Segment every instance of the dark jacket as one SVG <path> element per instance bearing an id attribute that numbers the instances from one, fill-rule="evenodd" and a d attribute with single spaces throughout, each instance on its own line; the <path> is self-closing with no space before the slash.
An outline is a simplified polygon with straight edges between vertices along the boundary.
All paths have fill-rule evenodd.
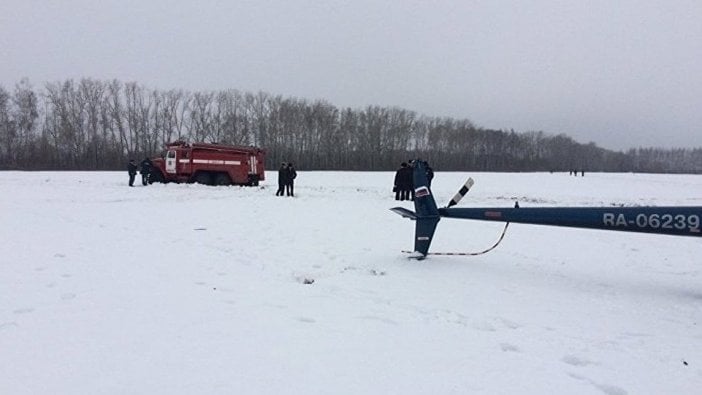
<path id="1" fill-rule="evenodd" d="M 281 185 L 286 185 L 288 182 L 289 175 L 289 171 L 287 166 L 284 165 L 279 168 L 278 173 L 278 184 Z"/>
<path id="2" fill-rule="evenodd" d="M 150 174 L 153 165 L 152 161 L 148 158 L 146 158 L 140 163 L 141 171 L 140 169 L 141 174 Z"/>
<path id="3" fill-rule="evenodd" d="M 291 165 L 289 167 L 288 165 L 287 184 L 293 184 L 293 182 L 297 175 L 295 168 Z"/>
<path id="4" fill-rule="evenodd" d="M 137 166 L 135 162 L 131 161 L 128 164 L 127 168 L 129 175 L 136 175 L 137 171 Z"/>
<path id="5" fill-rule="evenodd" d="M 400 168 L 397 173 L 396 178 L 396 185 L 399 190 L 411 190 L 413 186 L 413 168 L 409 166 L 405 166 Z"/>
<path id="6" fill-rule="evenodd" d="M 406 163 L 402 163 L 401 167 L 396 172 L 393 191 L 402 190 L 407 190 L 411 188 L 412 183 L 411 179 L 412 175 L 412 169 Z"/>

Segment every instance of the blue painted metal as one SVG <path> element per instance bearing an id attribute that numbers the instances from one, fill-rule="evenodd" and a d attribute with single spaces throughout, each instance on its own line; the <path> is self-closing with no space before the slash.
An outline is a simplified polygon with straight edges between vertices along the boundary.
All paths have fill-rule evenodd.
<path id="1" fill-rule="evenodd" d="M 415 236 L 414 251 L 421 253 L 421 256 L 426 256 L 434 234 L 437 225 L 440 219 L 440 215 L 434 198 L 429 187 L 425 169 L 426 163 L 420 160 L 416 160 L 411 163 L 414 168 L 413 177 L 414 187 L 414 201 L 415 211 L 417 216 L 415 228 Z"/>
<path id="2" fill-rule="evenodd" d="M 519 208 L 438 208 L 428 185 L 425 168 L 426 163 L 420 160 L 416 160 L 411 163 L 414 169 L 413 177 L 415 188 L 415 212 L 399 207 L 390 209 L 402 216 L 416 221 L 415 234 L 415 252 L 420 254 L 414 257 L 421 259 L 427 255 L 436 227 L 441 217 L 558 226 L 661 234 L 681 236 L 702 236 L 702 206 L 637 207 L 541 207 Z"/>
<path id="3" fill-rule="evenodd" d="M 558 226 L 662 234 L 684 236 L 702 236 L 701 229 L 702 207 L 686 206 L 675 206 L 673 207 L 549 207 L 527 208 L 445 208 L 439 209 L 440 216 L 450 218 L 456 218 Z"/>

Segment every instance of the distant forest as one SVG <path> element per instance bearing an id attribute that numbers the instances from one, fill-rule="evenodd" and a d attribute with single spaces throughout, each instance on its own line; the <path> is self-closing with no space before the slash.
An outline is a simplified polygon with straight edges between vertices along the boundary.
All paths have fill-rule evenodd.
<path id="1" fill-rule="evenodd" d="M 691 149 L 633 148 L 625 152 L 603 149 L 592 143 L 582 144 L 563 134 L 552 135 L 539 131 L 519 133 L 512 130 L 495 130 L 478 127 L 468 120 L 425 116 L 401 108 L 370 106 L 361 109 L 339 108 L 324 101 L 232 90 L 197 92 L 149 89 L 137 83 L 88 79 L 46 83 L 42 89 L 36 89 L 24 78 L 11 91 L 0 85 L 0 169 L 45 170 L 123 170 L 129 158 L 139 159 L 159 154 L 165 143 L 177 140 L 259 146 L 267 151 L 266 168 L 275 169 L 281 161 L 293 161 L 300 170 L 394 170 L 404 161 L 414 158 L 426 159 L 438 171 L 566 171 L 573 170 L 619 172 L 702 173 L 702 147 Z"/>

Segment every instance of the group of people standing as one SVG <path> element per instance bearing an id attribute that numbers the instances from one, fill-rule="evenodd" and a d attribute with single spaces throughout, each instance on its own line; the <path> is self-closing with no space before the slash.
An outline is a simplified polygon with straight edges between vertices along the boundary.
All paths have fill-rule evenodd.
<path id="1" fill-rule="evenodd" d="M 130 160 L 127 166 L 129 177 L 129 186 L 133 187 L 138 168 L 139 169 L 142 177 L 142 183 L 144 186 L 148 185 L 149 178 L 153 165 L 150 159 L 147 157 L 140 163 L 139 168 L 134 159 Z"/>
<path id="2" fill-rule="evenodd" d="M 278 189 L 275 196 L 283 196 L 287 194 L 287 196 L 294 196 L 294 181 L 297 175 L 296 171 L 294 167 L 293 163 L 282 162 L 280 167 L 278 171 Z"/>
<path id="3" fill-rule="evenodd" d="M 414 200 L 414 185 L 413 178 L 414 170 L 411 165 L 412 161 L 411 160 L 409 165 L 407 162 L 402 162 L 400 167 L 396 172 L 394 181 L 393 192 L 395 192 L 395 200 Z M 424 164 L 429 188 L 434 175 L 433 170 L 426 161 Z"/>

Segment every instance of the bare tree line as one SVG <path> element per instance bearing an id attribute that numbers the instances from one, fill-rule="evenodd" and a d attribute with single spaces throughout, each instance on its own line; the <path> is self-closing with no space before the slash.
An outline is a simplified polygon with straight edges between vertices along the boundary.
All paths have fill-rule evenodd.
<path id="1" fill-rule="evenodd" d="M 685 149 L 638 148 L 623 152 L 602 149 L 593 143 L 581 144 L 563 134 L 549 135 L 539 131 L 522 133 L 476 127 L 471 121 L 423 116 L 405 109 L 371 106 L 361 109 L 339 108 L 326 102 L 233 90 L 199 92 L 148 89 L 134 82 L 106 81 L 86 79 L 47 83 L 38 91 L 25 78 L 10 91 L 0 86 L 0 169 L 96 170 L 123 169 L 128 159 L 154 155 L 161 151 L 165 143 L 179 140 L 260 146 L 268 151 L 266 167 L 273 170 L 283 160 L 294 161 L 299 168 L 323 170 L 393 170 L 403 161 L 418 157 L 429 161 L 435 169 L 470 171 L 566 171 L 575 169 L 591 171 L 624 171 L 678 173 L 702 173 L 702 148 Z"/>

